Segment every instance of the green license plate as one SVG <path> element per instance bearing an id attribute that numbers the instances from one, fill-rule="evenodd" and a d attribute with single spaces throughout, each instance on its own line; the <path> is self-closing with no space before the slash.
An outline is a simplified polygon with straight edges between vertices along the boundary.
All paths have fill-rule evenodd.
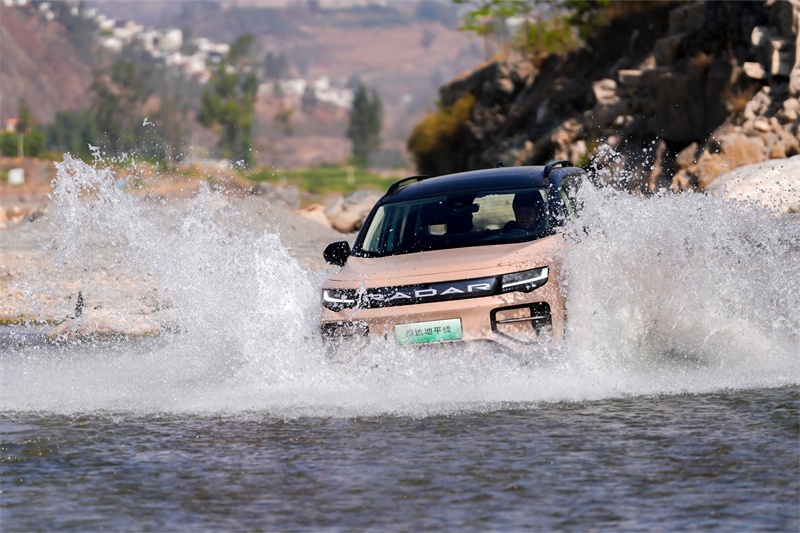
<path id="1" fill-rule="evenodd" d="M 408 344 L 436 342 L 462 339 L 462 333 L 461 318 L 451 319 L 407 324 L 395 325 L 395 332 L 398 344 Z"/>

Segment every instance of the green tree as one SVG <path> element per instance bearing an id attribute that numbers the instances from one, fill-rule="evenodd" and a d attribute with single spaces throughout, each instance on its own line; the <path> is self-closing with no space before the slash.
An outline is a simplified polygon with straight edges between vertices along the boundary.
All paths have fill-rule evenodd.
<path id="1" fill-rule="evenodd" d="M 152 93 L 152 71 L 143 67 L 136 61 L 119 59 L 113 63 L 110 76 L 96 71 L 91 88 L 94 94 L 91 106 L 97 129 L 104 138 L 108 149 L 116 151 L 135 144 L 136 136 L 134 126 L 141 121 L 142 105 Z"/>
<path id="2" fill-rule="evenodd" d="M 380 147 L 380 134 L 382 123 L 382 103 L 375 89 L 368 91 L 362 84 L 358 85 L 350 114 L 350 122 L 347 133 L 353 144 L 352 150 L 354 162 L 359 165 L 367 165 L 370 156 Z"/>
<path id="3" fill-rule="evenodd" d="M 583 36 L 586 25 L 592 25 L 597 19 L 595 14 L 609 6 L 612 0 L 564 0 L 560 5 L 539 0 L 451 0 L 457 4 L 469 4 L 474 7 L 466 11 L 463 17 L 461 30 L 472 31 L 484 37 L 487 61 L 493 56 L 490 39 L 507 33 L 506 21 L 512 17 L 522 19 L 521 31 L 512 39 L 512 45 L 519 50 L 532 54 L 564 51 L 573 48 L 579 44 L 575 29 Z"/>
<path id="4" fill-rule="evenodd" d="M 72 153 L 74 155 L 86 158 L 90 157 L 89 144 L 97 145 L 100 137 L 96 120 L 91 110 L 77 111 L 65 110 L 57 113 L 53 122 L 45 127 L 46 143 L 49 149 Z"/>
<path id="5" fill-rule="evenodd" d="M 165 156 L 168 161 L 182 160 L 182 152 L 186 145 L 186 139 L 189 133 L 186 124 L 189 106 L 185 98 L 185 92 L 181 90 L 181 79 L 170 76 L 167 81 L 167 85 L 161 95 L 161 102 L 157 122 L 163 134 L 163 142 L 165 150 Z"/>
<path id="6" fill-rule="evenodd" d="M 204 127 L 217 129 L 220 135 L 219 146 L 223 157 L 242 163 L 246 167 L 251 167 L 254 162 L 252 151 L 252 129 L 254 121 L 254 106 L 259 81 L 250 68 L 251 63 L 250 50 L 254 41 L 252 35 L 247 34 L 239 38 L 232 46 L 227 56 L 221 60 L 212 76 L 209 88 L 204 89 L 201 99 L 201 106 L 197 119 Z"/>
<path id="7" fill-rule="evenodd" d="M 18 156 L 23 157 L 25 152 L 24 148 L 25 136 L 31 132 L 34 126 L 34 119 L 31 113 L 31 111 L 24 97 L 19 100 L 16 129 L 18 141 Z"/>

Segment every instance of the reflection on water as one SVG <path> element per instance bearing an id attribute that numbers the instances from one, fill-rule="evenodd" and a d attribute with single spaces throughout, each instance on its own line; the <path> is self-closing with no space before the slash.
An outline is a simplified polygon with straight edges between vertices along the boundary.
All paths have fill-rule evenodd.
<path id="1" fill-rule="evenodd" d="M 795 387 L 757 391 L 516 406 L 509 410 L 430 417 L 310 418 L 282 420 L 256 411 L 223 417 L 94 415 L 70 416 L 5 415 L 2 422 L 3 524 L 5 530 L 66 529 L 224 530 L 334 528 L 357 529 L 534 529 L 755 530 L 791 531 L 800 526 L 798 502 L 798 404 L 800 389 Z"/>

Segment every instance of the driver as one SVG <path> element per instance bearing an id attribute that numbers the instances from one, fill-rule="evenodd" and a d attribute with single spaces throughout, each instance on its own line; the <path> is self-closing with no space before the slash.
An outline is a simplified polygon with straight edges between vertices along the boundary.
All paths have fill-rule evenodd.
<path id="1" fill-rule="evenodd" d="M 532 192 L 528 193 L 517 193 L 512 203 L 512 207 L 515 215 L 515 220 L 505 224 L 503 231 L 519 229 L 530 231 L 542 231 L 546 229 L 546 221 L 545 204 L 542 195 L 538 192 Z"/>

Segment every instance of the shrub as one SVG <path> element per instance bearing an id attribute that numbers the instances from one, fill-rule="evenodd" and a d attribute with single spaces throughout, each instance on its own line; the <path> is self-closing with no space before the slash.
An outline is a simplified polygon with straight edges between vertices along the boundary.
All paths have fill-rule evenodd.
<path id="1" fill-rule="evenodd" d="M 415 158 L 417 165 L 419 169 L 435 167 L 434 162 L 445 146 L 452 143 L 465 123 L 470 117 L 475 101 L 474 95 L 467 93 L 455 102 L 452 106 L 440 108 L 437 112 L 427 115 L 420 123 L 415 126 L 407 143 L 408 148 Z"/>

